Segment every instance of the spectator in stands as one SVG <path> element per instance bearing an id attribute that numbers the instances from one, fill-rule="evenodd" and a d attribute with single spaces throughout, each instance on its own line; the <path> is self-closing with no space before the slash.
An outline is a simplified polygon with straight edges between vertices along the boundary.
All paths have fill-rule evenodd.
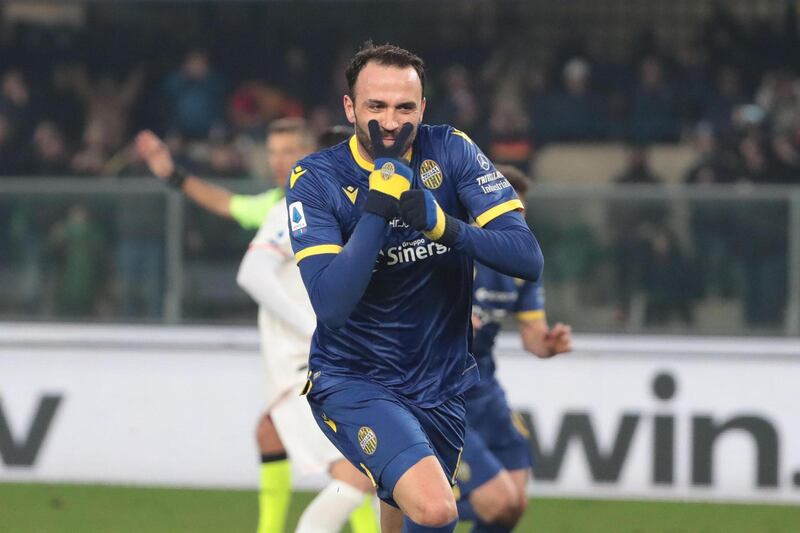
<path id="1" fill-rule="evenodd" d="M 34 125 L 39 113 L 34 109 L 27 81 L 20 70 L 12 69 L 3 74 L 0 90 L 0 113 L 4 114 L 11 123 L 11 129 L 15 134 L 17 140 L 25 143 L 32 133 Z"/>
<path id="2" fill-rule="evenodd" d="M 768 72 L 764 77 L 756 96 L 756 102 L 766 113 L 771 133 L 775 135 L 782 135 L 793 131 L 800 123 L 800 79 L 785 71 Z"/>
<path id="3" fill-rule="evenodd" d="M 95 176 L 106 174 L 106 167 L 109 156 L 103 130 L 100 122 L 90 122 L 85 129 L 83 136 L 83 144 L 77 153 L 75 153 L 70 162 L 71 173 L 76 175 Z"/>
<path id="4" fill-rule="evenodd" d="M 730 229 L 735 215 L 727 204 L 714 201 L 695 200 L 691 204 L 691 234 L 698 275 L 698 290 L 701 295 L 716 296 L 727 298 L 732 296 L 735 283 L 735 257 L 733 253 L 733 240 Z M 684 177 L 685 184 L 704 186 L 732 182 L 734 177 L 733 172 L 734 163 L 720 147 L 710 125 L 704 124 L 696 128 L 695 145 L 697 157 Z"/>
<path id="5" fill-rule="evenodd" d="M 61 176 L 71 174 L 69 166 L 69 155 L 64 137 L 58 125 L 51 121 L 46 120 L 39 123 L 36 127 L 33 134 L 33 158 L 31 172 L 36 175 L 43 176 Z"/>
<path id="6" fill-rule="evenodd" d="M 590 65 L 584 58 L 576 57 L 567 62 L 563 70 L 564 89 L 544 97 L 539 104 L 534 107 L 534 126 L 536 134 L 542 142 L 557 141 L 562 142 L 604 139 L 607 130 L 601 113 L 602 103 L 590 89 Z"/>
<path id="7" fill-rule="evenodd" d="M 782 327 L 785 312 L 787 287 L 787 245 L 788 209 L 785 201 L 764 201 L 750 200 L 746 209 L 738 210 L 730 232 L 736 236 L 734 243 L 744 274 L 744 317 L 749 326 Z M 739 142 L 740 166 L 738 170 L 738 178 L 741 183 L 764 184 L 773 183 L 779 176 L 762 137 L 752 131 Z"/>
<path id="8" fill-rule="evenodd" d="M 677 237 L 673 231 L 664 226 L 653 226 L 643 237 L 644 246 L 642 256 L 642 286 L 645 299 L 645 326 L 669 325 L 676 318 L 689 327 L 693 320 L 693 308 L 697 294 L 695 288 L 697 284 L 693 266 L 681 248 Z"/>
<path id="9" fill-rule="evenodd" d="M 142 68 L 135 69 L 128 73 L 124 80 L 119 82 L 108 74 L 103 74 L 94 82 L 84 68 L 77 68 L 70 77 L 72 88 L 82 101 L 86 110 L 84 141 L 92 137 L 97 141 L 102 143 L 102 147 L 108 155 L 121 148 L 130 134 L 128 125 L 130 113 L 141 91 L 145 76 Z"/>
<path id="10" fill-rule="evenodd" d="M 721 134 L 731 129 L 734 110 L 738 107 L 748 102 L 742 88 L 740 72 L 735 67 L 726 65 L 719 69 L 716 86 L 710 95 L 703 113 L 703 120 L 710 124 L 716 134 Z"/>
<path id="11" fill-rule="evenodd" d="M 629 147 L 627 165 L 623 172 L 614 179 L 614 182 L 622 184 L 657 184 L 662 182 L 661 178 L 655 175 L 650 168 L 647 155 L 647 149 L 645 145 L 638 144 L 634 144 Z"/>
<path id="12" fill-rule="evenodd" d="M 180 69 L 169 75 L 164 82 L 161 91 L 166 117 L 167 130 L 175 130 L 182 136 L 192 139 L 203 139 L 208 137 L 214 128 L 224 128 L 226 96 L 228 91 L 228 83 L 221 74 L 211 68 L 207 53 L 200 50 L 193 50 L 187 54 Z"/>
<path id="13" fill-rule="evenodd" d="M 799 137 L 796 132 L 793 136 L 790 132 L 773 136 L 771 140 L 771 149 L 774 159 L 773 171 L 774 175 L 774 181 L 779 183 L 794 184 L 800 183 L 800 147 L 796 141 Z M 796 131 L 800 131 L 800 126 L 798 126 Z"/>
<path id="14" fill-rule="evenodd" d="M 720 147 L 712 126 L 707 123 L 700 123 L 695 130 L 694 144 L 696 157 L 689 169 L 684 177 L 684 182 L 688 184 L 703 184 L 728 183 L 732 181 L 731 169 L 732 163 Z"/>
<path id="15" fill-rule="evenodd" d="M 450 124 L 464 131 L 475 132 L 481 129 L 478 123 L 481 117 L 480 110 L 472 85 L 469 72 L 461 65 L 455 65 L 446 69 L 442 78 L 441 82 L 445 96 L 434 112 L 432 123 L 443 123 Z"/>
<path id="16" fill-rule="evenodd" d="M 66 137 L 71 140 L 79 140 L 84 133 L 86 117 L 86 103 L 75 91 L 76 79 L 85 68 L 79 64 L 69 63 L 59 63 L 52 67 L 49 90 L 45 89 L 46 97 L 44 101 L 45 106 L 44 115 L 53 120 L 61 126 Z"/>
<path id="17" fill-rule="evenodd" d="M 6 115 L 0 112 L 0 175 L 5 176 L 20 176 L 30 171 L 29 165 L 30 161 L 27 155 L 28 151 L 20 145 L 17 141 L 12 122 Z"/>
<path id="18" fill-rule="evenodd" d="M 528 169 L 533 153 L 534 147 L 529 132 L 529 119 L 520 102 L 512 98 L 499 98 L 491 112 L 489 124 L 489 138 L 487 146 L 487 151 L 490 158 L 498 164 L 507 164 L 512 165 L 524 171 Z"/>
<path id="19" fill-rule="evenodd" d="M 94 221 L 85 206 L 77 204 L 69 208 L 66 218 L 56 223 L 52 229 L 49 236 L 51 250 L 54 255 L 57 293 L 56 297 L 57 309 L 60 314 L 68 317 L 89 316 L 93 313 L 104 284 L 106 253 L 104 238 L 100 225 Z"/>
<path id="20" fill-rule="evenodd" d="M 647 143 L 654 142 L 674 142 L 678 140 L 679 130 L 679 122 L 676 111 L 673 92 L 664 79 L 663 65 L 656 57 L 650 56 L 642 61 L 639 68 L 639 78 L 632 95 L 632 106 L 629 118 L 630 135 L 635 141 Z"/>
<path id="21" fill-rule="evenodd" d="M 737 181 L 741 182 L 758 183 L 769 183 L 773 178 L 770 166 L 770 161 L 764 145 L 761 136 L 753 133 L 749 133 L 738 142 L 738 154 L 740 159 L 739 166 L 737 170 Z"/>
<path id="22" fill-rule="evenodd" d="M 652 236 L 664 228 L 667 211 L 662 201 L 640 200 L 636 202 L 614 201 L 608 203 L 617 285 L 617 318 L 623 324 L 627 324 L 630 318 L 631 307 L 634 295 L 646 289 L 644 281 L 644 265 L 650 251 Z M 653 185 L 662 183 L 662 179 L 653 173 L 648 163 L 646 147 L 639 145 L 633 145 L 629 148 L 627 165 L 623 172 L 614 179 L 615 184 L 648 184 Z"/>

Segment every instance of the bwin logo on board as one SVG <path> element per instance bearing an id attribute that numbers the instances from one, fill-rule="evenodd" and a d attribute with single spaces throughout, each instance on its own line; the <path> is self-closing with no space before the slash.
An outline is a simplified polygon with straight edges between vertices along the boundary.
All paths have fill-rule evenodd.
<path id="1" fill-rule="evenodd" d="M 530 434 L 530 448 L 535 459 L 534 478 L 541 481 L 556 481 L 559 477 L 567 450 L 573 442 L 581 448 L 593 482 L 617 483 L 631 451 L 631 445 L 637 431 L 648 431 L 640 426 L 642 421 L 651 421 L 652 447 L 649 451 L 651 483 L 657 486 L 671 486 L 675 484 L 676 442 L 676 416 L 662 413 L 650 415 L 642 412 L 623 412 L 609 446 L 604 450 L 600 448 L 591 412 L 569 411 L 562 414 L 556 433 L 555 442 L 547 443 L 541 440 L 542 431 L 537 426 L 534 414 L 521 409 L 520 414 Z M 767 418 L 748 413 L 725 417 L 716 417 L 705 414 L 691 415 L 689 437 L 689 479 L 694 487 L 711 487 L 714 482 L 714 451 L 719 442 L 732 433 L 744 434 L 752 442 L 753 458 L 742 457 L 743 464 L 754 464 L 754 487 L 761 489 L 773 489 L 780 486 L 779 473 L 780 435 L 777 427 Z M 652 394 L 667 407 L 676 394 L 677 384 L 675 377 L 668 373 L 659 373 L 652 380 Z M 792 485 L 800 488 L 800 471 L 790 476 Z"/>

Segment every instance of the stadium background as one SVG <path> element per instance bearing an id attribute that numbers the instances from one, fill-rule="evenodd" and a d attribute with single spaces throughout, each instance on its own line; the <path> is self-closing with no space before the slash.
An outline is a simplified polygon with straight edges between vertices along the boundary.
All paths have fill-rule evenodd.
<path id="1" fill-rule="evenodd" d="M 395 42 L 419 53 L 428 63 L 428 123 L 449 123 L 469 133 L 494 161 L 519 165 L 535 179 L 527 216 L 545 251 L 548 316 L 574 325 L 577 353 L 542 365 L 521 356 L 513 330 L 503 338 L 501 368 L 513 400 L 527 415 L 545 460 L 531 491 L 543 495 L 527 513 L 526 531 L 797 531 L 800 527 L 800 440 L 795 391 L 800 365 L 800 65 L 797 1 L 785 0 L 713 1 L 533 0 L 522 2 L 462 1 L 128 2 L 3 2 L 0 9 L 0 434 L 0 531 L 247 530 L 255 520 L 255 498 L 247 491 L 201 492 L 111 488 L 118 485 L 254 487 L 256 451 L 250 435 L 259 407 L 254 305 L 235 284 L 235 272 L 251 234 L 204 212 L 150 178 L 129 144 L 135 131 L 146 127 L 164 135 L 186 166 L 237 191 L 262 191 L 267 181 L 262 144 L 266 124 L 280 116 L 306 116 L 318 130 L 344 121 L 340 108 L 345 61 L 365 38 Z M 727 501 L 789 504 L 782 507 L 611 502 L 607 499 Z M 657 446 L 658 416 L 676 420 L 676 442 L 669 454 Z M 186 57 L 207 58 L 208 68 L 187 80 Z M 594 460 L 583 428 L 587 420 L 597 437 Z M 561 468 L 556 467 L 558 432 L 567 440 Z M 664 458 L 674 451 L 674 474 L 667 483 Z M 639 417 L 626 443 L 626 417 Z M 218 524 L 204 514 L 210 507 L 224 517 Z M 183 457 L 191 473 L 169 467 Z M 218 416 L 197 417 L 199 405 Z"/>

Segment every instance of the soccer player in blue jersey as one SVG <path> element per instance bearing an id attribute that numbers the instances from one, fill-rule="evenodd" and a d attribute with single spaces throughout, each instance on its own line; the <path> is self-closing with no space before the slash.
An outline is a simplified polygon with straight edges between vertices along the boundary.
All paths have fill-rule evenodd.
<path id="1" fill-rule="evenodd" d="M 515 279 L 476 262 L 472 321 L 475 333 L 473 350 L 481 375 L 481 381 L 465 393 L 467 416 L 467 425 L 462 463 L 457 476 L 460 495 L 458 506 L 460 520 L 474 520 L 473 533 L 509 533 L 522 516 L 527 502 L 526 487 L 531 460 L 527 429 L 509 407 L 504 391 L 495 377 L 495 364 L 492 352 L 502 321 L 510 314 L 516 316 L 524 350 L 543 358 L 570 351 L 572 347 L 571 327 L 560 322 L 549 328 L 545 315 L 543 290 L 540 283 Z M 528 186 L 527 177 L 515 167 L 497 166 L 524 202 Z"/>
<path id="2" fill-rule="evenodd" d="M 366 44 L 354 57 L 347 70 L 349 93 L 344 96 L 344 110 L 356 133 L 349 142 L 308 156 L 293 168 L 287 193 L 290 232 L 295 257 L 318 319 L 310 350 L 309 379 L 304 390 L 320 427 L 341 452 L 372 479 L 382 500 L 381 520 L 383 531 L 452 532 L 458 519 L 453 487 L 463 443 L 465 423 L 464 391 L 479 380 L 477 365 L 469 352 L 473 258 L 511 276 L 535 281 L 541 273 L 543 260 L 539 246 L 521 214 L 523 205 L 508 183 L 467 135 L 449 126 L 422 125 L 425 107 L 423 62 L 416 55 L 395 46 Z M 466 223 L 472 217 L 479 228 Z"/>

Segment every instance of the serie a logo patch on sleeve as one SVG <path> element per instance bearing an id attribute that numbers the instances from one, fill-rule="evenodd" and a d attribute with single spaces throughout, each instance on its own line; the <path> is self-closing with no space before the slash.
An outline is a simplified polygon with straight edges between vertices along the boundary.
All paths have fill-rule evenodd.
<path id="1" fill-rule="evenodd" d="M 302 203 L 298 201 L 289 205 L 289 213 L 291 232 L 293 236 L 303 235 L 307 228 L 307 222 L 304 213 Z"/>

